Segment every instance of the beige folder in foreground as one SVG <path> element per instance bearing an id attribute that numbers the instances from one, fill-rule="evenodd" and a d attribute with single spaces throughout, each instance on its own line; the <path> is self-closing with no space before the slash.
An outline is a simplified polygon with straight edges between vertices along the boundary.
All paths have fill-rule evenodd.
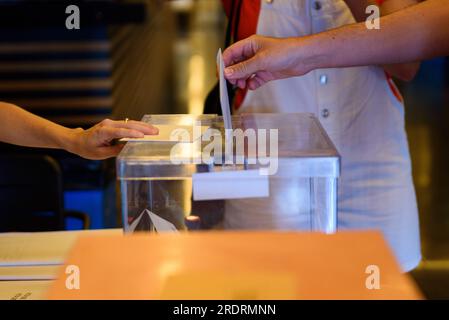
<path id="1" fill-rule="evenodd" d="M 391 252 L 380 234 L 375 232 L 342 232 L 332 235 L 315 233 L 273 232 L 200 232 L 177 234 L 153 234 L 124 236 L 84 237 L 79 239 L 65 264 L 79 266 L 79 289 L 67 289 L 67 275 L 62 270 L 46 297 L 53 299 L 420 299 L 421 295 L 408 275 L 402 274 Z M 375 266 L 379 271 L 380 289 L 370 289 L 372 272 L 370 266 Z"/>

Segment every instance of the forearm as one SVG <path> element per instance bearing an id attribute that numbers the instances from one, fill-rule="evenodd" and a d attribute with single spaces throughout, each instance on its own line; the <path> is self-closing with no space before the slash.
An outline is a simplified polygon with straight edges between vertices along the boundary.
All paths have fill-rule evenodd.
<path id="1" fill-rule="evenodd" d="M 409 62 L 407 63 L 395 64 L 391 64 L 383 65 L 384 70 L 386 70 L 391 76 L 395 77 L 404 81 L 411 81 L 416 75 L 420 67 L 420 62 Z M 380 7 L 382 17 L 383 16 L 397 12 L 406 8 L 410 6 L 415 5 L 420 1 L 416 0 L 385 0 Z"/>
<path id="2" fill-rule="evenodd" d="M 363 23 L 346 26 L 311 36 L 305 39 L 298 38 L 298 48 L 300 57 L 306 55 L 305 59 L 309 69 L 328 67 L 334 67 L 357 66 L 375 64 L 385 64 L 409 62 L 447 54 L 449 50 L 449 0 L 428 0 L 422 3 L 381 18 L 381 30 L 368 30 Z M 311 55 L 316 55 L 312 59 Z"/>
<path id="3" fill-rule="evenodd" d="M 69 129 L 32 114 L 14 105 L 2 102 L 0 102 L 0 141 L 18 145 L 32 147 L 55 148 L 59 148 L 71 151 L 74 149 L 75 139 L 76 132 L 83 129 Z"/>
<path id="4" fill-rule="evenodd" d="M 412 5 L 416 5 L 419 0 L 386 0 L 382 1 L 370 0 L 344 0 L 350 9 L 354 17 L 357 22 L 364 22 L 367 18 L 368 14 L 366 12 L 367 7 L 371 5 L 376 5 L 380 10 L 381 16 L 385 16 L 401 10 Z M 415 76 L 420 66 L 420 62 L 407 62 L 409 63 L 395 64 L 389 64 L 381 66 L 391 75 L 405 81 L 411 81 Z"/>

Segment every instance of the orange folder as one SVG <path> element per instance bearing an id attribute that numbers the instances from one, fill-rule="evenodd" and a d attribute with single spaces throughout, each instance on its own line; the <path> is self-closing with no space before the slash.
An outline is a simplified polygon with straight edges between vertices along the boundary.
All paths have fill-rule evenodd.
<path id="1" fill-rule="evenodd" d="M 119 236 L 86 236 L 79 239 L 61 270 L 57 280 L 48 292 L 48 298 L 53 299 L 421 299 L 421 294 L 408 275 L 402 273 L 383 237 L 378 232 L 341 232 L 331 235 L 316 233 L 278 232 L 225 232 L 221 231 L 172 234 L 146 234 Z M 73 276 L 65 266 L 78 266 L 79 289 L 69 286 Z M 381 287 L 372 287 L 375 282 Z"/>

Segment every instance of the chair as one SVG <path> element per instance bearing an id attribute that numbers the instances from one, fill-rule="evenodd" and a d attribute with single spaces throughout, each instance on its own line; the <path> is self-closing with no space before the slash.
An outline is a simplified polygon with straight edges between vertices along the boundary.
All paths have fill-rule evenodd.
<path id="1" fill-rule="evenodd" d="M 61 170 L 58 163 L 53 158 L 43 155 L 0 155 L 0 232 L 28 232 L 65 230 L 65 218 L 70 217 L 82 220 L 84 229 L 89 229 L 89 216 L 83 213 L 74 211 L 64 211 L 64 206 Z"/>

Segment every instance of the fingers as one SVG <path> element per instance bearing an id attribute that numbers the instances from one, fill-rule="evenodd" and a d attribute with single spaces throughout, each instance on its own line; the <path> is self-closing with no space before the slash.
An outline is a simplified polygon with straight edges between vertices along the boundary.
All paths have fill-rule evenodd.
<path id="1" fill-rule="evenodd" d="M 100 140 L 98 145 L 103 145 L 115 139 L 128 138 L 143 138 L 144 136 L 144 132 L 133 129 L 121 128 L 120 127 L 116 128 L 111 126 L 108 127 L 106 126 L 98 129 L 99 138 Z"/>
<path id="2" fill-rule="evenodd" d="M 264 84 L 262 79 L 261 79 L 257 76 L 253 77 L 248 81 L 248 87 L 250 90 L 254 90 L 258 88 Z"/>
<path id="3" fill-rule="evenodd" d="M 254 77 L 250 78 L 247 83 L 247 85 L 250 90 L 254 90 L 260 87 L 266 83 L 275 79 L 272 73 L 270 72 L 265 71 L 261 71 L 257 73 L 256 73 Z"/>
<path id="4" fill-rule="evenodd" d="M 225 76 L 231 83 L 236 84 L 234 80 L 246 79 L 258 71 L 259 65 L 259 60 L 255 56 L 257 52 L 259 38 L 256 36 L 252 36 L 248 38 L 238 42 L 232 45 L 223 52 L 223 58 L 225 66 Z"/>
<path id="5" fill-rule="evenodd" d="M 115 121 L 107 119 L 102 122 L 103 126 L 107 126 L 115 128 L 131 129 L 132 130 L 139 131 L 146 135 L 154 135 L 158 134 L 158 129 L 155 127 L 151 125 L 144 122 L 131 120 L 127 121 L 128 122 L 122 121 Z"/>
<path id="6" fill-rule="evenodd" d="M 236 81 L 236 85 L 241 89 L 247 88 L 246 87 L 247 83 L 246 79 L 240 79 Z"/>
<path id="7" fill-rule="evenodd" d="M 158 133 L 158 129 L 148 124 L 137 121 L 114 121 L 107 119 L 87 130 L 82 130 L 82 132 L 78 132 L 78 145 L 77 150 L 73 151 L 83 157 L 90 159 L 104 159 L 116 156 L 120 152 L 124 145 L 111 145 L 111 142 L 116 139 L 127 138 L 143 138 L 146 134 L 150 135 Z"/>
<path id="8" fill-rule="evenodd" d="M 260 70 L 260 60 L 253 56 L 252 58 L 225 68 L 225 77 L 229 80 L 236 80 L 247 79 L 251 76 L 256 73 Z M 238 82 L 237 80 L 237 85 L 239 85 Z"/>
<path id="9" fill-rule="evenodd" d="M 254 74 L 253 75 L 247 79 L 243 79 L 235 80 L 233 84 L 240 88 L 240 89 L 244 89 L 247 88 L 251 90 L 254 90 L 260 87 L 266 83 L 274 79 L 270 72 L 262 71 L 261 71 Z"/>
<path id="10" fill-rule="evenodd" d="M 255 44 L 256 40 L 256 36 L 253 36 L 237 42 L 225 49 L 223 53 L 223 61 L 225 66 L 233 65 L 234 64 L 245 60 L 251 57 L 256 53 L 254 49 L 256 48 Z"/>

